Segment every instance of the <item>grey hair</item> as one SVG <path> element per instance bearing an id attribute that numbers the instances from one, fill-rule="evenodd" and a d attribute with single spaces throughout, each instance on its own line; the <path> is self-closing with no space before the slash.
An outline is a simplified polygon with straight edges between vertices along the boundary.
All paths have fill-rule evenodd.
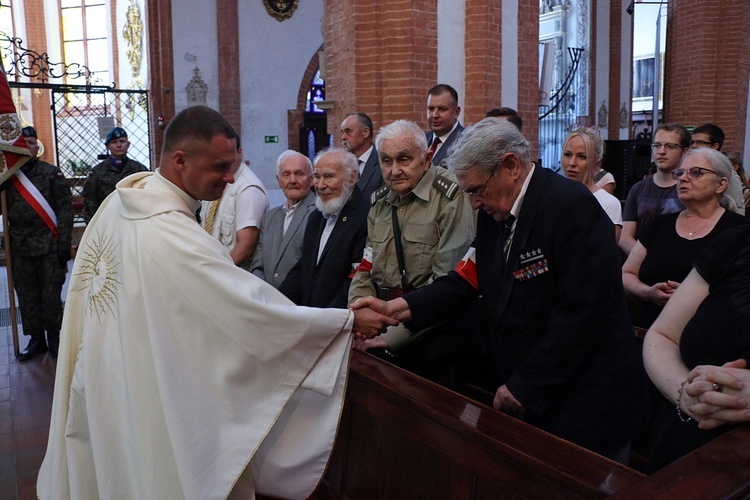
<path id="1" fill-rule="evenodd" d="M 415 122 L 401 119 L 380 128 L 375 140 L 375 148 L 380 151 L 382 141 L 405 137 L 410 139 L 414 146 L 418 148 L 420 154 L 424 154 L 428 151 L 428 147 L 426 137 L 424 132 Z"/>
<path id="2" fill-rule="evenodd" d="M 494 171 L 508 152 L 516 155 L 524 166 L 530 166 L 530 144 L 521 133 L 516 126 L 507 121 L 492 117 L 488 117 L 465 129 L 450 151 L 447 161 L 449 170 L 457 176 L 475 168 L 489 173 Z"/>
<path id="3" fill-rule="evenodd" d="M 305 159 L 308 167 L 308 171 L 311 173 L 313 168 L 310 159 L 306 156 L 296 151 L 292 150 L 286 150 L 280 154 L 277 160 L 276 166 L 277 170 L 277 175 L 281 173 L 281 169 L 285 161 L 291 157 L 299 156 Z"/>
<path id="4" fill-rule="evenodd" d="M 328 148 L 322 150 L 317 153 L 313 161 L 313 165 L 316 165 L 322 156 L 327 155 L 333 155 L 338 157 L 339 162 L 344 168 L 345 174 L 348 176 L 353 174 L 351 173 L 358 173 L 358 168 L 359 164 L 358 159 L 355 155 L 344 148 L 339 148 L 334 147 Z"/>
<path id="5" fill-rule="evenodd" d="M 720 177 L 727 179 L 727 187 L 723 193 L 720 203 L 723 208 L 734 212 L 741 213 L 744 208 L 744 198 L 742 192 L 742 187 L 740 178 L 735 172 L 729 159 L 721 152 L 712 148 L 696 148 L 690 150 L 683 156 L 682 161 L 691 156 L 702 156 L 708 163 L 707 167 L 714 171 Z"/>

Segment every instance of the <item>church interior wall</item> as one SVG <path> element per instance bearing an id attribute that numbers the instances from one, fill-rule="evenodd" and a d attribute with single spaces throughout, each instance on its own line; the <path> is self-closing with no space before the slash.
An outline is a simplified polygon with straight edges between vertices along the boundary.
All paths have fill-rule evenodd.
<path id="1" fill-rule="evenodd" d="M 618 139 L 622 140 L 626 140 L 630 138 L 630 130 L 632 126 L 631 98 L 632 80 L 632 58 L 633 28 L 630 16 L 622 14 L 629 4 L 629 0 L 622 0 L 616 4 L 620 15 L 613 16 L 615 20 L 619 25 L 619 29 L 612 30 L 618 35 L 610 38 L 615 43 L 619 43 L 619 59 L 616 61 L 617 67 L 612 71 L 619 76 L 619 86 L 613 89 L 619 92 L 617 103 L 621 106 L 625 107 L 629 114 L 627 127 L 620 127 Z"/>
<path id="2" fill-rule="evenodd" d="M 139 75 L 132 76 L 122 32 L 130 0 L 109 2 L 114 56 L 111 69 L 117 88 L 134 87 L 138 76 L 151 91 L 152 103 L 163 97 L 172 102 L 176 113 L 188 105 L 187 88 L 197 66 L 207 87 L 206 104 L 219 110 L 226 106 L 226 93 L 235 93 L 245 157 L 267 187 L 275 188 L 274 167 L 278 154 L 294 144 L 301 114 L 300 89 L 323 44 L 328 68 L 327 98 L 333 102 L 327 129 L 339 146 L 338 126 L 345 113 L 362 110 L 372 116 L 376 127 L 403 116 L 425 126 L 425 92 L 434 83 L 445 82 L 457 87 L 464 125 L 478 121 L 489 107 L 512 106 L 525 118 L 524 132 L 536 144 L 538 93 L 538 0 L 451 0 L 375 3 L 363 0 L 309 0 L 301 2 L 291 18 L 280 23 L 269 15 L 261 2 L 237 0 L 238 41 L 237 88 L 228 88 L 224 62 L 218 48 L 217 2 L 134 0 L 141 12 L 143 61 Z M 750 70 L 750 10 L 743 0 L 725 0 L 726 9 L 703 9 L 700 0 L 670 0 L 669 12 L 670 38 L 661 48 L 669 54 L 665 67 L 665 119 L 694 125 L 711 120 L 727 130 L 727 148 L 749 151 L 748 113 Z M 587 48 L 587 59 L 581 67 L 587 88 L 578 89 L 577 118 L 597 124 L 603 102 L 608 113 L 603 137 L 625 139 L 633 137 L 634 121 L 621 128 L 623 102 L 628 112 L 631 104 L 632 59 L 653 56 L 657 6 L 636 3 L 633 17 L 624 13 L 630 1 L 564 0 L 549 3 L 568 7 L 566 46 Z M 13 1 L 17 34 L 32 48 L 48 53 L 51 60 L 62 61 L 58 0 Z M 170 60 L 159 60 L 159 67 L 149 68 L 149 52 L 164 41 L 149 42 L 148 9 L 157 4 L 168 9 L 171 34 Z M 43 131 L 49 104 L 32 98 L 26 116 Z M 173 80 L 154 85 L 153 74 L 165 69 Z M 168 106 L 154 111 L 153 122 L 162 114 L 168 122 L 172 115 Z M 154 127 L 152 147 L 159 149 L 161 132 Z M 265 143 L 265 136 L 278 137 L 278 142 Z M 639 120 L 651 113 L 644 108 Z M 488 19 L 477 21 L 482 12 Z"/>
<path id="3" fill-rule="evenodd" d="M 594 42 L 590 45 L 595 58 L 595 72 L 593 94 L 593 104 L 597 115 L 591 114 L 597 118 L 591 122 L 600 128 L 601 137 L 605 140 L 609 138 L 609 124 L 618 117 L 618 109 L 617 104 L 612 102 L 609 97 L 610 83 L 610 50 L 607 50 L 610 44 L 601 42 L 610 40 L 610 7 L 608 2 L 597 2 L 595 6 L 595 29 Z M 607 111 L 603 113 L 599 117 L 599 111 Z"/>
<path id="4" fill-rule="evenodd" d="M 120 0 L 115 5 L 116 24 L 113 28 L 114 33 L 109 37 L 117 39 L 118 52 L 121 52 L 122 57 L 114 58 L 116 63 L 119 76 L 118 80 L 118 87 L 123 88 L 144 88 L 148 81 L 148 59 L 146 55 L 147 49 L 149 45 L 148 30 L 146 28 L 146 10 L 143 0 L 135 0 L 134 3 L 137 7 L 140 17 L 140 21 L 142 25 L 141 36 L 141 62 L 139 72 L 134 76 L 127 55 L 128 42 L 124 39 L 123 28 L 128 23 L 127 14 L 131 3 Z"/>
<path id="5" fill-rule="evenodd" d="M 466 0 L 437 0 L 437 55 L 438 59 L 437 74 L 437 83 L 445 83 L 454 87 L 459 95 L 459 106 L 464 107 L 465 89 L 464 81 L 465 63 L 466 4 Z M 425 90 L 425 104 L 427 99 Z"/>
<path id="6" fill-rule="evenodd" d="M 206 100 L 205 104 L 215 109 L 219 109 L 219 66 L 220 62 L 216 44 L 217 34 L 217 14 L 215 2 L 194 2 L 178 0 L 172 3 L 173 47 L 174 73 L 174 89 L 173 96 L 176 114 L 188 106 L 187 84 L 193 79 L 195 67 L 199 69 L 201 78 L 207 86 Z"/>
<path id="7" fill-rule="evenodd" d="M 253 170 L 268 188 L 276 188 L 276 160 L 281 152 L 289 148 L 287 110 L 297 109 L 299 88 L 311 58 L 317 53 L 323 41 L 322 31 L 323 0 L 307 0 L 300 3 L 297 10 L 291 18 L 280 22 L 269 16 L 262 2 L 239 2 L 239 26 L 240 84 L 243 151 Z M 278 143 L 264 143 L 265 136 L 278 137 Z"/>
<path id="8" fill-rule="evenodd" d="M 502 40 L 501 48 L 502 52 L 501 91 L 500 105 L 513 108 L 518 110 L 519 106 L 518 95 L 518 27 L 517 23 L 518 17 L 518 2 L 511 0 L 503 0 L 501 6 L 502 11 L 501 20 L 501 31 L 500 35 Z"/>

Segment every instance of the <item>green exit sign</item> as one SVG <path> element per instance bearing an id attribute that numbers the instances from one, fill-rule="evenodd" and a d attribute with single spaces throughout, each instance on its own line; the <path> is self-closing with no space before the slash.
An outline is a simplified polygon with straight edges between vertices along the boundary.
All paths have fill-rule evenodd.
<path id="1" fill-rule="evenodd" d="M 267 143 L 278 143 L 279 141 L 279 137 L 275 135 L 273 136 L 264 136 L 264 142 Z"/>

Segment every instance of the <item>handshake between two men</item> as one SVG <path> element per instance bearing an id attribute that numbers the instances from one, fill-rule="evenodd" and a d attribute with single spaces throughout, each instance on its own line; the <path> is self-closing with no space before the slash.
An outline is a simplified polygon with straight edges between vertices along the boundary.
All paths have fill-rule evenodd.
<path id="1" fill-rule="evenodd" d="M 353 331 L 357 340 L 362 341 L 375 337 L 386 332 L 388 326 L 395 326 L 402 322 L 411 320 L 411 312 L 407 303 L 404 299 L 400 297 L 389 301 L 385 301 L 371 296 L 358 299 L 350 305 L 355 317 Z"/>

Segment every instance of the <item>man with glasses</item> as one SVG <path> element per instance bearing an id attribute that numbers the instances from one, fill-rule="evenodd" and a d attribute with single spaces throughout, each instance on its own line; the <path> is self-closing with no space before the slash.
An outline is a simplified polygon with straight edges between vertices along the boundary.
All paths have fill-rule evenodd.
<path id="1" fill-rule="evenodd" d="M 722 129 L 716 125 L 710 123 L 706 123 L 694 129 L 692 133 L 691 149 L 702 148 L 711 148 L 720 151 L 723 145 L 725 139 L 725 135 Z M 745 216 L 745 199 L 742 188 L 743 184 L 738 174 L 735 172 L 738 182 L 730 183 L 727 189 L 727 195 L 731 197 L 735 202 L 738 208 L 737 212 Z"/>
<path id="2" fill-rule="evenodd" d="M 683 209 L 684 205 L 678 199 L 676 187 L 677 182 L 670 173 L 680 165 L 683 155 L 689 150 L 691 142 L 691 136 L 687 129 L 678 123 L 666 123 L 658 126 L 654 135 L 654 141 L 652 145 L 652 158 L 656 166 L 656 171 L 654 175 L 635 184 L 628 193 L 623 212 L 623 226 L 619 243 L 621 250 L 628 255 L 637 241 L 638 230 L 654 216 L 677 212 Z"/>
<path id="3" fill-rule="evenodd" d="M 353 279 L 349 292 L 350 302 L 362 297 L 373 296 L 388 300 L 420 288 L 450 271 L 469 247 L 473 237 L 473 216 L 465 195 L 460 190 L 454 177 L 443 168 L 431 164 L 432 156 L 424 134 L 416 123 L 400 119 L 382 128 L 375 139 L 385 186 L 374 192 L 367 223 L 367 241 L 362 261 Z M 449 363 L 460 361 L 461 351 L 474 349 L 469 332 L 476 330 L 476 320 L 468 314 L 456 316 L 448 325 L 460 323 L 467 331 L 464 337 L 434 332 L 424 343 L 416 330 L 412 330 L 403 325 L 392 327 L 383 336 L 358 346 L 363 349 L 380 348 L 396 354 L 395 363 L 430 379 L 433 371 L 442 372 Z"/>
<path id="4" fill-rule="evenodd" d="M 533 166 L 530 157 L 530 144 L 513 124 L 493 118 L 487 118 L 464 130 L 447 163 L 478 213 L 476 239 L 456 269 L 422 288 L 387 303 L 368 298 L 352 305 L 356 308 L 366 304 L 388 314 L 417 330 L 425 328 L 455 311 L 463 309 L 481 294 L 488 319 L 488 333 L 499 375 L 494 407 L 555 435 L 623 463 L 628 460 L 630 440 L 647 420 L 647 382 L 630 322 L 621 281 L 621 266 L 611 221 L 585 186 L 564 178 L 550 170 Z"/>
<path id="5" fill-rule="evenodd" d="M 721 128 L 711 123 L 706 123 L 694 129 L 691 135 L 691 148 L 697 148 L 706 147 L 715 149 L 720 151 L 723 145 L 725 138 L 725 134 Z"/>

